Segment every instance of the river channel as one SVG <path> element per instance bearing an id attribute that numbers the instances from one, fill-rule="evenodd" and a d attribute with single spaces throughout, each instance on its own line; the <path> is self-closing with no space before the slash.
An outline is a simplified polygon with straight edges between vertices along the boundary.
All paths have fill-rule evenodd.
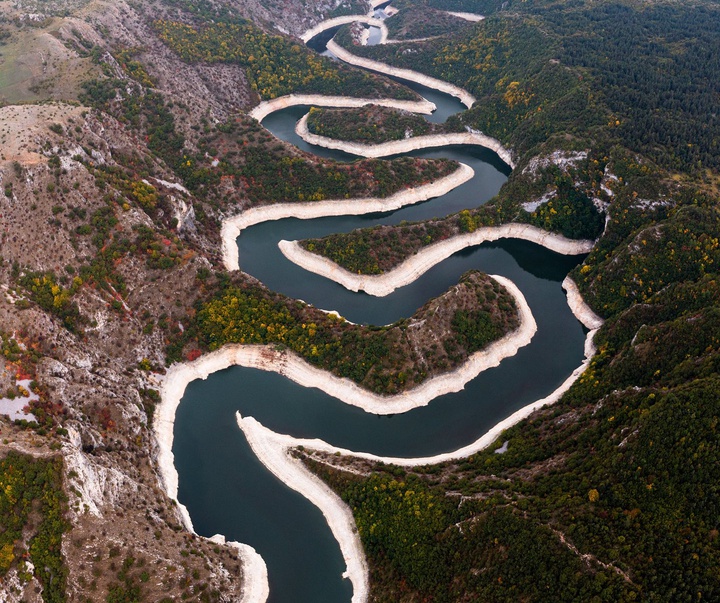
<path id="1" fill-rule="evenodd" d="M 260 224 L 245 230 L 238 239 L 240 268 L 275 290 L 328 310 L 335 310 L 352 322 L 383 325 L 411 315 L 428 300 L 451 287 L 466 270 L 474 269 L 511 278 L 525 295 L 539 328 L 531 343 L 498 367 L 483 372 L 458 393 L 441 396 L 427 406 L 400 415 L 376 416 L 346 405 L 319 390 L 304 388 L 277 374 L 239 367 L 217 372 L 204 381 L 191 382 L 176 413 L 173 450 L 179 478 L 178 500 L 187 507 L 197 534 L 208 536 L 218 533 L 253 546 L 268 565 L 271 603 L 348 603 L 352 595 L 351 583 L 340 576 L 345 568 L 340 550 L 319 510 L 268 472 L 253 454 L 235 420 L 235 412 L 254 417 L 271 430 L 299 437 L 320 438 L 339 447 L 383 455 L 417 457 L 455 450 L 470 443 L 518 409 L 553 392 L 582 361 L 585 331 L 569 310 L 560 282 L 583 257 L 565 257 L 528 242 L 514 241 L 486 244 L 456 254 L 384 299 L 350 292 L 333 282 L 300 269 L 285 258 L 277 248 L 278 241 L 315 237 L 362 227 L 442 216 L 487 202 L 498 192 L 510 171 L 494 153 L 474 147 L 449 147 L 415 152 L 415 156 L 452 158 L 474 167 L 475 178 L 442 197 L 386 214 L 306 220 L 288 219 Z M 317 155 L 348 161 L 355 157 L 306 144 L 294 134 L 294 125 L 309 107 L 294 107 L 271 114 L 262 122 L 273 134 Z M 411 85 L 439 107 L 431 119 L 438 122 L 463 108 L 457 100 L 447 95 Z"/>

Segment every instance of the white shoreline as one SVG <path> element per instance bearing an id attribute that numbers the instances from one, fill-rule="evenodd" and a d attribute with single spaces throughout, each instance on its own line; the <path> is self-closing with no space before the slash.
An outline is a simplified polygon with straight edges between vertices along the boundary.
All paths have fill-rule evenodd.
<path id="1" fill-rule="evenodd" d="M 393 39 L 389 38 L 389 31 L 384 21 L 372 16 L 373 11 L 368 15 L 350 15 L 327 20 L 308 30 L 301 35 L 300 39 L 306 44 L 314 37 L 327 30 L 337 26 L 358 22 L 380 29 L 380 38 L 375 45 L 414 43 L 422 42 L 435 39 L 442 37 L 443 34 L 420 38 L 402 39 Z M 446 11 L 440 11 L 468 21 L 475 22 L 483 20 L 485 17 L 477 14 Z M 370 32 L 369 28 L 363 28 L 360 39 L 360 45 L 367 46 L 367 42 L 369 38 Z"/>
<path id="2" fill-rule="evenodd" d="M 185 505 L 178 501 L 178 474 L 174 462 L 172 448 L 174 437 L 174 424 L 176 411 L 187 385 L 193 378 L 186 380 L 193 370 L 188 371 L 187 363 L 173 366 L 164 378 L 160 389 L 161 401 L 156 407 L 153 424 L 153 430 L 158 446 L 156 462 L 159 470 L 161 481 L 169 498 L 176 502 L 184 526 L 191 534 L 195 532 L 189 513 Z M 226 542 L 224 535 L 216 534 L 207 540 L 222 544 L 226 544 L 236 549 L 243 568 L 242 585 L 242 593 L 238 603 L 266 603 L 269 596 L 269 585 L 267 567 L 263 559 L 251 545 L 237 542 Z M 208 373 L 199 378 L 206 378 Z"/>
<path id="3" fill-rule="evenodd" d="M 444 11 L 448 14 L 472 22 L 478 22 L 484 20 L 485 16 L 473 13 L 464 12 Z"/>
<path id="4" fill-rule="evenodd" d="M 454 145 L 474 145 L 489 149 L 494 152 L 509 166 L 514 169 L 515 165 L 511 152 L 496 139 L 477 132 L 466 132 L 423 135 L 376 144 L 368 144 L 340 140 L 318 135 L 309 131 L 307 124 L 309 112 L 297 122 L 295 131 L 305 142 L 327 148 L 334 149 L 369 158 L 379 158 L 421 149 Z"/>
<path id="5" fill-rule="evenodd" d="M 239 411 L 236 415 L 238 423 L 254 453 L 265 467 L 287 486 L 299 493 L 320 509 L 326 519 L 332 533 L 338 543 L 346 565 L 343 577 L 349 578 L 353 586 L 352 603 L 365 603 L 369 596 L 369 573 L 364 552 L 350 508 L 324 483 L 307 469 L 300 461 L 289 454 L 289 449 L 296 446 L 293 438 L 272 432 L 256 423 L 260 428 L 245 428 Z"/>
<path id="6" fill-rule="evenodd" d="M 480 372 L 498 365 L 505 358 L 514 355 L 519 348 L 529 344 L 537 329 L 534 318 L 525 298 L 514 283 L 503 277 L 493 276 L 515 299 L 520 317 L 520 327 L 474 354 L 452 372 L 444 373 L 426 381 L 412 390 L 393 396 L 383 396 L 369 392 L 348 379 L 338 377 L 311 365 L 290 351 L 279 351 L 273 346 L 229 344 L 216 351 L 204 355 L 194 361 L 173 365 L 166 374 L 161 385 L 161 401 L 156 408 L 153 421 L 153 428 L 158 444 L 157 461 L 166 492 L 173 500 L 177 500 L 178 486 L 178 474 L 174 464 L 173 444 L 175 415 L 188 383 L 198 379 L 206 379 L 209 375 L 232 366 L 241 366 L 278 373 L 305 387 L 315 387 L 349 404 L 375 414 L 395 414 L 426 405 L 439 395 L 459 391 Z M 185 525 L 192 531 L 192 523 L 184 506 L 180 505 Z"/>
<path id="7" fill-rule="evenodd" d="M 595 313 L 584 300 L 574 280 L 569 275 L 562 281 L 562 287 L 566 292 L 567 298 L 567 302 L 574 316 L 589 330 L 598 330 L 602 325 L 604 320 Z"/>
<path id="8" fill-rule="evenodd" d="M 223 544 L 236 549 L 243 568 L 243 586 L 241 596 L 237 603 L 265 603 L 269 596 L 269 585 L 267 567 L 263 559 L 254 548 L 249 545 L 233 541 L 226 541 L 225 537 L 219 533 L 209 538 L 209 540 L 218 544 Z"/>
<path id="9" fill-rule="evenodd" d="M 161 401 L 155 412 L 153 428 L 158 444 L 157 463 L 165 490 L 169 497 L 177 502 L 178 487 L 178 475 L 172 450 L 176 411 L 188 384 L 197 379 L 205 379 L 214 372 L 236 365 L 276 372 L 306 387 L 316 387 L 348 404 L 357 406 L 373 414 L 395 414 L 426 405 L 436 397 L 463 389 L 466 383 L 483 371 L 498 365 L 505 358 L 515 355 L 519 348 L 529 344 L 537 329 L 532 313 L 523 295 L 513 283 L 504 277 L 494 276 L 515 298 L 520 318 L 520 327 L 473 355 L 454 371 L 436 376 L 410 391 L 394 396 L 382 396 L 370 393 L 348 379 L 343 379 L 312 366 L 291 352 L 279 352 L 272 346 L 228 345 L 191 362 L 182 363 L 171 367 L 164 378 L 161 388 Z M 347 565 L 347 574 L 354 586 L 353 602 L 360 603 L 367 600 L 367 570 L 350 511 L 328 488 L 293 460 L 284 455 L 284 449 L 278 446 L 267 449 L 250 435 L 246 434 L 251 446 L 263 463 L 283 481 L 306 496 L 323 511 L 334 534 L 341 546 Z M 262 559 L 251 546 L 235 544 L 243 561 L 243 603 L 264 603 L 268 595 L 267 569 Z M 178 506 L 187 529 L 194 531 L 186 508 L 178 501 Z M 216 542 L 224 537 L 215 535 Z M 286 482 L 288 475 L 295 476 Z"/>
<path id="10" fill-rule="evenodd" d="M 368 15 L 348 15 L 334 18 L 324 21 L 304 32 L 300 37 L 303 42 L 307 44 L 310 40 L 324 31 L 339 26 L 356 22 L 360 22 L 372 26 L 381 28 L 385 27 L 385 32 L 387 30 L 381 19 Z"/>
<path id="11" fill-rule="evenodd" d="M 288 259 L 306 270 L 333 280 L 351 291 L 364 291 L 372 296 L 385 297 L 398 288 L 409 284 L 430 269 L 460 250 L 486 242 L 506 238 L 512 238 L 530 241 L 556 252 L 566 255 L 576 255 L 590 252 L 595 241 L 583 240 L 572 240 L 527 224 L 512 223 L 499 226 L 478 228 L 475 232 L 458 235 L 423 248 L 390 271 L 379 275 L 364 275 L 351 273 L 329 259 L 305 250 L 295 241 L 281 241 L 278 245 L 282 252 Z"/>
<path id="12" fill-rule="evenodd" d="M 274 473 L 287 484 L 302 493 L 321 509 L 341 547 L 347 566 L 346 575 L 353 583 L 353 603 L 364 603 L 369 597 L 368 572 L 364 554 L 350 509 L 315 476 L 286 454 L 287 446 L 307 441 L 308 447 L 320 449 L 320 440 L 299 440 L 270 432 L 252 418 L 242 419 L 238 414 L 238 423 L 259 458 Z M 252 347 L 249 355 L 265 370 L 274 370 L 306 386 L 318 386 L 317 380 L 333 388 L 342 380 L 311 366 L 294 356 L 277 359 L 278 352 L 269 347 L 249 346 L 227 346 L 192 362 L 176 365 L 168 371 L 161 388 L 161 401 L 157 408 L 153 427 L 158 443 L 158 465 L 162 481 L 169 496 L 177 502 L 178 476 L 172 451 L 173 431 L 176 411 L 188 383 L 234 364 Z M 595 351 L 592 342 L 595 331 L 591 331 L 586 338 L 586 359 L 560 387 L 549 396 L 523 408 L 501 422 L 471 445 L 450 453 L 419 459 L 385 459 L 398 464 L 423 464 L 464 457 L 491 444 L 503 430 L 513 425 L 540 407 L 557 401 L 585 369 Z M 504 354 L 514 355 L 519 347 L 528 344 L 537 327 L 524 298 L 512 282 L 496 277 L 515 295 L 521 315 L 521 327 L 490 347 L 487 354 L 475 360 L 483 351 L 476 353 L 461 367 L 453 372 L 456 387 L 463 388 L 468 365 L 478 371 L 498 365 Z M 406 101 L 340 98 L 341 105 L 332 97 L 292 96 L 260 104 L 251 114 L 259 120 L 279 108 L 300 104 L 314 104 L 320 106 L 359 106 L 370 103 L 421 112 L 432 112 L 433 103 L 416 103 L 424 109 L 409 109 Z M 266 564 L 251 546 L 234 543 L 227 543 L 236 547 L 243 562 L 243 589 L 240 603 L 265 603 L 269 590 Z M 223 222 L 223 256 L 227 267 L 234 247 L 235 266 L 228 269 L 237 269 L 237 248 L 235 242 L 245 218 L 244 214 Z M 409 71 L 422 79 L 397 75 L 446 92 L 444 82 Z M 582 300 L 576 288 L 568 287 L 568 299 L 575 299 L 574 313 L 582 311 Z M 179 504 L 180 511 L 188 529 L 192 531 L 192 523 L 186 508 Z M 476 100 L 462 89 L 456 89 L 466 97 L 459 97 L 469 107 Z M 418 397 L 408 408 L 425 404 L 441 393 L 436 393 L 425 402 L 421 402 L 427 394 Z M 277 218 L 259 218 L 259 214 L 251 218 L 251 223 Z M 381 72 L 404 71 L 385 67 L 379 62 Z M 227 236 L 233 229 L 237 229 L 228 246 Z M 371 0 L 371 5 L 381 4 L 385 0 Z M 283 211 L 292 211 L 299 206 L 292 205 Z M 363 401 L 368 393 L 360 390 Z M 325 444 L 333 452 L 340 450 Z"/>
<path id="13" fill-rule="evenodd" d="M 483 371 L 499 365 L 502 360 L 516 354 L 518 349 L 529 344 L 537 329 L 533 315 L 523 295 L 513 282 L 501 276 L 490 275 L 514 297 L 520 320 L 518 328 L 474 354 L 452 371 L 436 375 L 411 390 L 391 396 L 385 396 L 368 391 L 347 378 L 341 378 L 310 364 L 290 350 L 278 351 L 273 345 L 251 345 L 229 344 L 194 361 L 175 365 L 168 372 L 162 385 L 162 401 L 156 410 L 154 422 L 156 434 L 161 448 L 158 461 L 161 466 L 168 469 L 166 483 L 168 492 L 177 498 L 177 473 L 168 471 L 174 459 L 172 450 L 174 415 L 188 383 L 197 379 L 204 379 L 214 372 L 236 365 L 277 373 L 305 387 L 315 387 L 349 405 L 358 407 L 369 413 L 380 415 L 399 414 L 428 404 L 436 397 L 462 390 L 467 383 Z"/>
<path id="14" fill-rule="evenodd" d="M 381 35 L 378 45 L 388 44 L 409 43 L 425 41 L 442 36 L 433 36 L 429 37 L 404 40 L 396 39 L 389 39 L 389 31 L 383 19 L 378 18 L 373 16 L 374 10 L 374 6 L 368 15 L 346 15 L 326 20 L 307 30 L 299 36 L 301 41 L 306 44 L 315 37 L 323 32 L 339 26 L 357 22 L 381 29 Z M 479 22 L 486 18 L 482 15 L 465 12 L 445 11 L 439 11 L 470 22 Z M 361 45 L 366 45 L 364 40 Z"/>
<path id="15" fill-rule="evenodd" d="M 265 603 L 269 597 L 269 583 L 267 566 L 263 558 L 252 546 L 242 543 L 232 541 L 225 543 L 237 549 L 238 555 L 241 560 L 243 571 L 243 582 L 242 593 L 240 603 Z"/>
<path id="16" fill-rule="evenodd" d="M 332 40 L 327 43 L 327 49 L 344 62 L 384 74 L 415 82 L 420 84 L 454 96 L 460 100 L 467 108 L 471 108 L 477 99 L 467 91 L 457 86 L 412 70 L 394 67 L 381 62 L 357 56 L 353 54 Z"/>
<path id="17" fill-rule="evenodd" d="M 160 388 L 161 402 L 156 407 L 153 425 L 153 430 L 158 446 L 156 461 L 160 476 L 160 480 L 168 497 L 176 503 L 185 528 L 191 533 L 195 532 L 187 507 L 178 501 L 178 473 L 174 463 L 172 448 L 174 437 L 174 423 L 177 409 L 187 384 L 195 378 L 188 378 L 192 373 L 192 366 L 189 371 L 187 362 L 172 367 L 164 377 Z M 269 596 L 269 584 L 267 567 L 263 558 L 253 547 L 248 544 L 226 540 L 224 535 L 217 534 L 207 539 L 213 542 L 230 546 L 236 549 L 243 569 L 241 594 L 238 603 L 266 603 Z M 211 367 L 208 373 L 200 372 L 198 378 L 205 378 L 213 371 Z"/>
<path id="18" fill-rule="evenodd" d="M 425 99 L 417 101 L 383 98 L 379 99 L 365 98 L 357 98 L 342 96 L 333 96 L 314 94 L 291 94 L 262 102 L 247 114 L 259 122 L 273 112 L 293 106 L 304 105 L 330 107 L 357 108 L 372 104 L 423 114 L 431 114 L 436 108 L 435 104 Z"/>
<path id="19" fill-rule="evenodd" d="M 302 219 L 309 219 L 328 216 L 357 215 L 375 212 L 386 212 L 443 195 L 471 179 L 474 175 L 474 170 L 465 164 L 460 163 L 458 169 L 444 177 L 424 185 L 404 189 L 386 198 L 370 198 L 327 200 L 314 202 L 277 204 L 248 209 L 242 213 L 224 220 L 221 229 L 221 240 L 223 260 L 226 269 L 232 271 L 239 270 L 239 254 L 236 240 L 242 230 L 254 224 L 291 217 Z"/>
<path id="20" fill-rule="evenodd" d="M 585 347 L 586 356 L 581 365 L 557 388 L 547 396 L 525 406 L 494 426 L 475 441 L 457 450 L 426 457 L 407 458 L 403 457 L 388 457 L 336 447 L 319 439 L 302 439 L 270 431 L 252 417 L 243 417 L 239 422 L 241 428 L 247 436 L 246 424 L 253 424 L 251 430 L 255 430 L 257 426 L 275 436 L 279 436 L 289 442 L 286 447 L 295 447 L 302 446 L 309 449 L 332 454 L 337 452 L 344 455 L 406 467 L 410 467 L 435 464 L 448 461 L 462 459 L 483 450 L 496 441 L 502 432 L 526 418 L 535 411 L 543 407 L 557 402 L 586 369 L 595 353 L 595 349 L 592 343 L 596 330 L 587 333 Z"/>
<path id="21" fill-rule="evenodd" d="M 548 396 L 525 406 L 497 424 L 474 442 L 457 450 L 428 457 L 404 458 L 380 456 L 336 447 L 318 439 L 302 439 L 270 431 L 252 417 L 242 418 L 240 413 L 236 413 L 237 422 L 259 460 L 284 483 L 310 500 L 320 509 L 340 547 L 348 569 L 343 575 L 351 580 L 353 587 L 352 603 L 365 603 L 369 597 L 367 565 L 361 541 L 349 507 L 322 482 L 289 454 L 289 449 L 301 447 L 331 454 L 338 454 L 407 467 L 432 464 L 465 458 L 486 448 L 498 439 L 501 433 L 529 416 L 537 409 L 557 402 L 586 369 L 595 352 L 593 341 L 596 330 L 587 333 L 585 348 L 586 359 L 561 385 Z"/>
<path id="22" fill-rule="evenodd" d="M 279 351 L 273 346 L 229 344 L 216 351 L 204 355 L 194 361 L 173 365 L 166 374 L 161 385 L 161 401 L 156 408 L 153 423 L 153 427 L 158 444 L 157 461 L 166 492 L 173 500 L 177 500 L 178 486 L 178 474 L 174 464 L 174 455 L 172 451 L 174 422 L 177 408 L 189 383 L 198 379 L 205 379 L 211 374 L 232 366 L 241 366 L 278 373 L 305 387 L 315 387 L 347 404 L 361 408 L 367 412 L 380 415 L 400 413 L 426 405 L 436 397 L 463 389 L 466 383 L 483 371 L 496 366 L 505 358 L 513 356 L 518 349 L 529 344 L 538 327 L 525 298 L 513 282 L 503 277 L 491 275 L 515 298 L 521 325 L 514 331 L 472 355 L 453 371 L 441 374 L 424 382 L 412 390 L 392 396 L 383 396 L 369 392 L 348 379 L 338 377 L 311 365 L 290 351 Z M 186 526 L 192 531 L 192 523 L 184 506 L 179 505 Z"/>

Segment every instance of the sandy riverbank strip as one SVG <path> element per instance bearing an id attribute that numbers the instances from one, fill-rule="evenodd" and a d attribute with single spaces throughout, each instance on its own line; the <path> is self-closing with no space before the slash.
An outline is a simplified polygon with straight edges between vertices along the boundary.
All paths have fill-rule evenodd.
<path id="1" fill-rule="evenodd" d="M 467 107 L 471 108 L 476 100 L 468 91 L 449 83 L 412 70 L 393 67 L 381 62 L 357 56 L 353 54 L 332 40 L 327 45 L 327 49 L 337 56 L 341 61 L 384 74 L 415 82 L 456 97 Z"/>
<path id="2" fill-rule="evenodd" d="M 514 238 L 529 241 L 561 254 L 568 255 L 577 255 L 590 252 L 595 241 L 583 240 L 572 240 L 527 224 L 512 223 L 500 226 L 479 228 L 474 232 L 459 235 L 423 248 L 390 271 L 380 275 L 364 275 L 351 273 L 325 257 L 310 252 L 301 247 L 297 241 L 280 241 L 278 245 L 283 254 L 291 261 L 309 271 L 333 280 L 351 291 L 364 291 L 371 295 L 381 297 L 387 296 L 396 289 L 412 282 L 427 271 L 460 250 L 486 242 L 506 238 Z"/>
<path id="3" fill-rule="evenodd" d="M 238 423 L 243 431 L 252 450 L 265 467 L 286 485 L 299 493 L 320 509 L 327 521 L 333 535 L 337 541 L 346 564 L 346 570 L 342 576 L 349 578 L 353 586 L 352 603 L 366 603 L 369 595 L 369 573 L 364 552 L 350 508 L 323 482 L 306 468 L 300 461 L 289 454 L 289 449 L 296 446 L 294 438 L 275 433 L 264 428 L 258 429 L 244 429 L 241 414 L 236 412 Z"/>
<path id="4" fill-rule="evenodd" d="M 221 242 L 224 265 L 228 271 L 239 270 L 239 258 L 236 240 L 242 230 L 257 223 L 292 217 L 303 219 L 309 219 L 330 216 L 359 215 L 376 212 L 387 212 L 443 195 L 470 180 L 474 175 L 474 171 L 470 166 L 461 163 L 453 173 L 427 184 L 404 189 L 386 198 L 370 198 L 327 200 L 314 202 L 278 204 L 249 209 L 236 216 L 224 220 L 221 229 Z"/>
<path id="5" fill-rule="evenodd" d="M 173 366 L 165 376 L 161 388 L 161 402 L 156 408 L 153 424 L 153 429 L 158 445 L 157 464 L 166 494 L 176 502 L 185 527 L 188 531 L 195 533 L 191 518 L 186 507 L 178 501 L 178 474 L 175 466 L 172 448 L 174 436 L 174 424 L 176 411 L 188 383 L 196 378 L 204 378 L 219 369 L 217 359 L 211 359 L 210 363 L 200 363 L 202 366 L 188 366 L 196 363 L 187 363 Z M 252 546 L 240 542 L 227 541 L 223 535 L 217 534 L 208 539 L 213 542 L 230 546 L 235 548 L 243 568 L 241 596 L 237 603 L 266 603 L 269 596 L 269 584 L 267 567 L 263 559 Z"/>
<path id="6" fill-rule="evenodd" d="M 265 603 L 269 597 L 269 584 L 267 567 L 263 559 L 252 546 L 242 543 L 232 541 L 225 544 L 235 548 L 238 552 L 238 556 L 241 561 L 243 570 L 243 579 L 242 596 L 239 603 Z"/>
<path id="7" fill-rule="evenodd" d="M 341 108 L 357 108 L 372 104 L 423 114 L 431 114 L 436 108 L 435 104 L 426 100 L 415 101 L 386 98 L 375 99 L 369 98 L 357 98 L 342 96 L 332 96 L 313 94 L 291 94 L 262 102 L 247 114 L 260 122 L 271 113 L 293 106 L 302 105 Z"/>
<path id="8" fill-rule="evenodd" d="M 380 158 L 416 150 L 454 145 L 469 145 L 480 146 L 493 151 L 511 168 L 515 167 L 511 152 L 496 139 L 477 132 L 446 133 L 442 134 L 424 135 L 372 145 L 329 138 L 315 134 L 309 131 L 307 124 L 309 112 L 297 122 L 295 130 L 300 137 L 308 143 L 357 155 L 370 158 Z"/>
<path id="9" fill-rule="evenodd" d="M 595 313 L 585 301 L 580 293 L 576 283 L 568 276 L 562 281 L 562 287 L 565 291 L 567 296 L 567 302 L 574 316 L 589 330 L 596 330 L 600 328 L 605 321 Z"/>

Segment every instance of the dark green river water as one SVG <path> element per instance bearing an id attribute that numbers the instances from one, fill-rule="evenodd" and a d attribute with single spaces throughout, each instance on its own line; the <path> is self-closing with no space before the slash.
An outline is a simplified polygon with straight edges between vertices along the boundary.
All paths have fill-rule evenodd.
<path id="1" fill-rule="evenodd" d="M 451 451 L 470 443 L 513 412 L 553 391 L 583 360 L 584 330 L 569 311 L 560 282 L 582 258 L 561 256 L 530 243 L 515 241 L 487 244 L 455 254 L 411 284 L 382 299 L 348 291 L 337 284 L 297 268 L 280 254 L 276 242 L 344 232 L 360 227 L 440 216 L 480 205 L 494 196 L 505 181 L 509 170 L 493 153 L 472 147 L 452 147 L 414 153 L 424 157 L 450 157 L 471 165 L 477 173 L 471 181 L 440 198 L 387 214 L 307 220 L 288 219 L 261 224 L 243 231 L 238 240 L 241 269 L 255 276 L 271 288 L 329 310 L 336 310 L 350 321 L 385 325 L 408 315 L 457 282 L 461 274 L 470 269 L 506 276 L 516 283 L 528 301 L 539 327 L 530 345 L 470 382 L 462 392 L 440 397 L 427 406 L 401 415 L 379 417 L 346 405 L 315 389 L 305 389 L 277 375 L 237 366 L 190 384 L 177 411 L 173 452 L 179 476 L 179 500 L 187 506 L 197 533 L 208 536 L 218 533 L 255 547 L 268 564 L 271 603 L 348 603 L 352 593 L 351 584 L 340 576 L 345 567 L 339 549 L 320 511 L 265 470 L 253 454 L 235 422 L 235 411 L 254 417 L 270 429 L 300 437 L 318 437 L 340 447 L 386 455 L 413 457 Z M 294 123 L 308 109 L 295 107 L 268 116 L 263 124 L 276 135 L 320 156 L 349 160 L 351 156 L 307 145 L 294 135 Z M 432 120 L 441 121 L 463 107 L 454 98 L 413 85 L 439 107 Z"/>

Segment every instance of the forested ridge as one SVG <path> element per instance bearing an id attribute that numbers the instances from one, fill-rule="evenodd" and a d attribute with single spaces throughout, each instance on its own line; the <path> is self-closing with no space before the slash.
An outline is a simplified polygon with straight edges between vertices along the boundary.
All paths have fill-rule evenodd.
<path id="1" fill-rule="evenodd" d="M 570 129 L 575 135 L 608 138 L 644 155 L 668 169 L 690 171 L 718 167 L 718 108 L 717 84 L 720 74 L 719 8 L 709 1 L 690 4 L 662 3 L 650 5 L 614 2 L 563 4 L 539 1 L 510 3 L 507 12 L 491 17 L 449 40 L 445 37 L 420 43 L 365 47 L 351 46 L 353 52 L 402 66 L 419 70 L 464 87 L 479 98 L 474 109 L 458 117 L 466 124 L 473 125 L 521 150 L 539 143 L 554 133 Z M 337 38 L 342 44 L 352 45 L 346 31 Z"/>
<path id="2" fill-rule="evenodd" d="M 519 327 L 518 311 L 513 297 L 496 281 L 484 274 L 473 271 L 464 275 L 452 290 L 428 302 L 411 317 L 383 327 L 353 325 L 342 318 L 272 292 L 258 285 L 232 281 L 224 275 L 215 276 L 207 275 L 200 284 L 204 291 L 189 325 L 181 332 L 176 333 L 168 348 L 168 361 L 181 361 L 183 350 L 191 360 L 202 352 L 215 350 L 226 344 L 271 344 L 282 350 L 290 350 L 311 364 L 353 381 L 376 393 L 390 395 L 405 391 L 440 373 L 454 369 L 472 354 Z"/>
<path id="3" fill-rule="evenodd" d="M 414 39 L 432 37 L 449 33 L 470 25 L 467 21 L 447 13 L 447 9 L 439 10 L 430 3 L 423 3 L 423 10 L 418 10 L 418 4 L 409 0 L 395 0 L 391 6 L 399 11 L 385 21 L 388 31 L 388 37 L 393 40 Z"/>
<path id="4" fill-rule="evenodd" d="M 335 139 L 360 142 L 364 144 L 376 144 L 392 140 L 399 140 L 409 137 L 444 131 L 444 129 L 433 127 L 423 116 L 407 112 L 398 111 L 375 105 L 371 105 L 355 110 L 310 108 L 307 123 L 308 129 L 311 133 Z"/>
<path id="5" fill-rule="evenodd" d="M 718 171 L 718 4 L 706 0 L 683 2 L 500 0 L 422 0 L 401 6 L 484 13 L 490 18 L 419 44 L 353 50 L 467 86 L 479 99 L 474 108 L 453 118 L 447 128 L 481 130 L 511 147 L 517 166 L 499 195 L 485 206 L 425 222 L 365 230 L 303 243 L 357 272 L 385 272 L 425 245 L 489 225 L 523 221 L 572 238 L 597 238 L 596 248 L 571 274 L 590 306 L 607 320 L 595 339 L 598 351 L 586 372 L 560 401 L 505 432 L 485 451 L 456 462 L 410 470 L 315 454 L 305 460 L 342 496 L 354 513 L 370 567 L 373 602 L 720 601 L 720 438 L 720 323 Z M 512 298 L 485 275 L 470 272 L 450 292 L 389 327 L 359 327 L 268 290 L 248 276 L 219 269 L 218 232 L 222 218 L 262 204 L 388 194 L 449 174 L 457 164 L 439 160 L 367 160 L 344 164 L 315 159 L 277 141 L 237 108 L 296 90 L 416 98 L 399 85 L 314 57 L 299 41 L 239 18 L 230 3 L 160 0 L 141 17 L 152 39 L 143 50 L 134 36 L 110 36 L 92 2 L 50 36 L 32 19 L 3 22 L 0 36 L 26 28 L 76 49 L 79 62 L 92 66 L 80 100 L 89 111 L 30 131 L 39 148 L 37 165 L 8 164 L 3 174 L 4 213 L 28 201 L 28 223 L 17 223 L 3 237 L 3 315 L 13 326 L 0 334 L 10 397 L 21 394 L 20 377 L 31 379 L 35 422 L 5 426 L 6 451 L 20 443 L 40 459 L 9 451 L 0 462 L 0 573 L 7 588 L 43 586 L 27 599 L 120 601 L 219 600 L 241 572 L 236 562 L 218 565 L 220 545 L 206 545 L 183 530 L 169 500 L 157 490 L 157 467 L 147 460 L 157 381 L 165 362 L 190 361 L 227 343 L 263 344 L 298 354 L 309 363 L 382 394 L 398 393 L 452 368 L 517 325 Z M 249 93 L 220 118 L 183 97 L 155 73 L 169 55 L 181 68 L 240 69 Z M 126 476 L 103 517 L 83 512 L 85 474 L 62 470 L 59 449 Z M 393 111 L 351 113 L 361 127 L 384 124 L 362 134 L 372 142 L 423 129 L 416 120 L 399 121 Z M 403 36 L 445 33 L 457 21 L 405 15 L 388 25 Z M 72 259 L 46 258 L 34 267 L 11 256 L 26 230 L 47 257 L 66 240 Z M 351 0 L 326 15 L 365 12 L 364 4 Z M 115 17 L 131 24 L 137 13 L 119 11 Z M 69 441 L 69 417 L 81 437 Z M 42 71 L 63 59 L 51 55 Z"/>
<path id="6" fill-rule="evenodd" d="M 312 463 L 353 507 L 371 563 L 373 584 L 380 600 L 416 600 L 420 596 L 440 601 L 471 600 L 513 601 L 523 597 L 533 601 L 679 601 L 714 600 L 720 592 L 715 568 L 718 562 L 718 464 L 720 457 L 717 437 L 720 385 L 720 326 L 717 302 L 720 292 L 716 278 L 707 276 L 695 281 L 676 283 L 608 321 L 598 335 L 599 355 L 569 393 L 558 403 L 505 432 L 489 450 L 457 463 L 424 467 L 411 471 L 379 465 L 367 480 Z M 407 520 L 408 507 L 392 502 L 401 489 L 404 503 L 417 506 L 421 518 L 435 507 L 433 521 Z M 505 440 L 510 444 L 503 455 L 493 452 Z"/>
<path id="7" fill-rule="evenodd" d="M 529 224 L 571 239 L 593 240 L 601 234 L 604 224 L 603 215 L 595 206 L 588 196 L 576 188 L 567 176 L 558 176 L 550 185 L 554 193 L 552 199 L 529 211 L 518 204 L 518 197 L 508 196 L 514 188 L 506 188 L 505 194 L 491 203 L 472 210 L 464 210 L 446 217 L 394 226 L 379 226 L 326 236 L 319 239 L 308 239 L 300 242 L 301 246 L 309 251 L 328 258 L 350 272 L 364 274 L 381 274 L 391 270 L 423 248 L 454 236 L 473 232 L 480 228 L 498 226 L 512 222 Z"/>
<path id="8" fill-rule="evenodd" d="M 720 30 L 717 5 L 706 2 L 681 4 L 512 2 L 499 4 L 462 2 L 465 11 L 485 5 L 495 16 L 465 32 L 421 43 L 364 48 L 352 46 L 351 51 L 425 72 L 468 88 L 479 98 L 475 107 L 451 120 L 499 138 L 514 150 L 518 166 L 497 198 L 484 207 L 439 220 L 359 231 L 303 243 L 350 268 L 373 273 L 389 269 L 424 245 L 494 221 L 522 221 L 532 214 L 538 225 L 551 230 L 559 199 L 577 212 L 589 198 L 605 209 L 607 223 L 594 226 L 601 235 L 592 253 L 571 274 L 590 306 L 607 321 L 594 338 L 598 351 L 587 370 L 559 402 L 504 432 L 487 450 L 458 462 L 408 469 L 348 460 L 355 473 L 338 470 L 344 462 L 316 455 L 304 458 L 351 506 L 370 565 L 372 601 L 422 601 L 704 601 L 720 599 L 720 514 L 717 507 L 720 461 L 718 418 L 720 411 L 720 291 L 718 283 L 720 217 L 717 192 L 718 142 L 717 48 Z M 578 222 L 585 228 L 597 219 L 589 212 Z M 351 38 L 344 32 L 338 39 L 350 48 Z M 506 441 L 507 452 L 495 454 Z"/>

